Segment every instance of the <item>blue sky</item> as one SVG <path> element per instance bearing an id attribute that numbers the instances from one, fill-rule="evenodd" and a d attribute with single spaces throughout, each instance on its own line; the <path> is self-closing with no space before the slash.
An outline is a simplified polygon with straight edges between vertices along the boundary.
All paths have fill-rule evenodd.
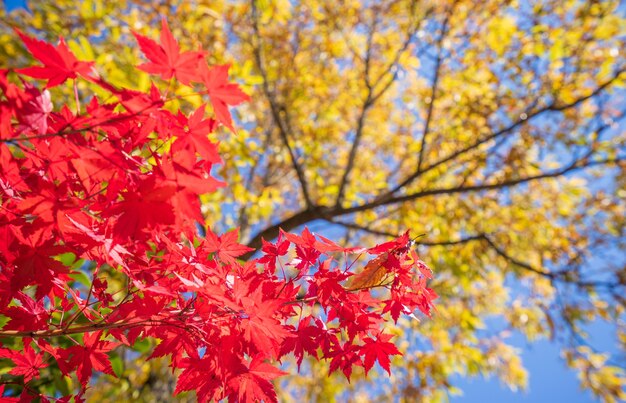
<path id="1" fill-rule="evenodd" d="M 463 396 L 451 398 L 451 402 L 466 403 L 479 403 L 502 402 L 513 403 L 522 402 L 547 403 L 560 402 L 579 403 L 595 401 L 589 392 L 581 390 L 575 373 L 567 369 L 565 362 L 560 357 L 560 351 L 558 346 L 548 341 L 542 341 L 531 344 L 526 343 L 518 337 L 514 339 L 514 344 L 523 350 L 522 358 L 525 366 L 529 373 L 529 389 L 525 392 L 513 392 L 504 386 L 496 379 L 485 380 L 480 378 L 473 379 L 459 378 L 453 384 L 463 390 Z"/>
<path id="2" fill-rule="evenodd" d="M 514 336 L 511 343 L 523 350 L 522 357 L 525 366 L 529 373 L 529 390 L 525 392 L 513 392 L 509 390 L 494 378 L 486 380 L 481 378 L 468 379 L 459 377 L 453 380 L 453 384 L 463 390 L 463 396 L 451 398 L 451 402 L 468 403 L 475 403 L 503 402 L 512 403 L 519 402 L 552 403 L 558 401 L 565 401 L 571 403 L 595 402 L 590 392 L 581 390 L 575 372 L 568 370 L 564 362 L 560 357 L 560 350 L 558 345 L 545 340 L 530 344 L 518 336 Z M 614 349 L 615 344 L 609 331 L 608 326 L 598 323 L 588 329 L 593 336 L 590 340 L 591 344 L 604 350 L 610 350 Z M 24 7 L 25 1 L 20 0 L 3 0 L 5 7 L 10 10 L 17 7 Z"/>
<path id="3" fill-rule="evenodd" d="M 3 0 L 3 2 L 5 6 L 8 10 L 10 10 L 17 7 L 22 7 L 26 4 L 26 0 Z"/>

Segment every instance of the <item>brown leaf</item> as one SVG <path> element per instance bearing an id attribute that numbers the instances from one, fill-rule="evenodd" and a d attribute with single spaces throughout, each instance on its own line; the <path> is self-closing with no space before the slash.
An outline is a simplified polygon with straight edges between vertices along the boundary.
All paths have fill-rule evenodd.
<path id="1" fill-rule="evenodd" d="M 388 273 L 386 268 L 384 265 L 388 258 L 388 253 L 385 252 L 367 263 L 362 272 L 353 276 L 350 281 L 347 289 L 351 291 L 375 287 L 381 285 L 384 281 Z"/>

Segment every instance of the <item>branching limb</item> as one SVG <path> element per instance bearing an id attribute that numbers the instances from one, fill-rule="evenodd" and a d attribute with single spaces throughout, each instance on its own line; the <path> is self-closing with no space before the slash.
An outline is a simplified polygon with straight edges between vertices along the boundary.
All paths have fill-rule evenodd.
<path id="1" fill-rule="evenodd" d="M 421 170 L 427 144 L 427 137 L 429 133 L 432 120 L 435 102 L 437 97 L 438 85 L 442 67 L 443 56 L 442 55 L 443 51 L 442 46 L 444 40 L 447 35 L 449 26 L 449 20 L 452 13 L 452 9 L 446 16 L 442 25 L 441 33 L 437 41 L 437 54 L 435 62 L 434 77 L 431 85 L 430 92 L 431 94 L 424 126 L 419 152 L 416 172 L 420 172 Z"/>
<path id="2" fill-rule="evenodd" d="M 287 150 L 289 154 L 292 167 L 296 173 L 300 184 L 303 198 L 307 207 L 312 207 L 312 203 L 304 170 L 298 161 L 297 155 L 291 145 L 289 139 L 290 134 L 286 124 L 281 117 L 281 111 L 286 112 L 280 107 L 274 93 L 269 86 L 268 75 L 264 65 L 260 46 L 258 42 L 261 37 L 258 22 L 258 18 L 256 4 L 256 0 L 251 0 L 252 18 L 252 24 L 256 39 L 251 41 L 252 43 L 254 59 L 263 81 L 262 87 L 263 93 L 267 99 L 269 104 L 272 117 L 277 127 L 283 145 Z"/>
<path id="3" fill-rule="evenodd" d="M 511 133 L 534 118 L 539 117 L 549 112 L 554 111 L 560 112 L 571 109 L 596 96 L 604 91 L 620 78 L 622 74 L 626 73 L 626 68 L 616 71 L 613 77 L 601 84 L 588 94 L 568 103 L 563 104 L 553 103 L 549 105 L 533 111 L 537 101 L 531 103 L 524 113 L 520 114 L 520 118 L 511 124 L 486 136 L 471 144 L 448 155 L 431 164 L 420 170 L 416 170 L 410 175 L 386 193 L 380 196 L 379 199 L 383 200 L 390 197 L 409 185 L 417 178 L 430 171 L 467 154 L 492 140 L 496 139 Z"/>
<path id="4" fill-rule="evenodd" d="M 603 160 L 587 161 L 583 158 L 560 169 L 535 175 L 492 183 L 486 183 L 468 186 L 458 186 L 447 188 L 430 189 L 400 196 L 377 200 L 357 206 L 341 209 L 335 215 L 344 215 L 369 210 L 378 207 L 411 201 L 430 196 L 458 194 L 500 189 L 513 187 L 520 184 L 531 182 L 543 179 L 559 177 L 571 172 L 594 166 L 616 164 L 624 161 L 626 158 L 607 159 Z"/>
<path id="5" fill-rule="evenodd" d="M 368 111 L 386 92 L 397 79 L 397 73 L 391 71 L 396 68 L 402 55 L 408 48 L 416 31 L 418 30 L 423 20 L 421 20 L 409 28 L 405 40 L 396 53 L 392 61 L 373 83 L 370 79 L 370 68 L 373 36 L 374 36 L 377 24 L 377 20 L 375 19 L 368 34 L 366 53 L 364 60 L 364 80 L 367 91 L 367 93 L 357 120 L 354 140 L 351 146 L 346 165 L 343 171 L 335 204 L 337 206 L 341 206 L 344 200 L 346 186 L 349 184 L 350 177 L 361 141 Z M 414 0 L 411 4 L 410 14 L 414 16 L 416 5 Z M 390 75 L 392 76 L 382 86 L 377 92 L 377 89 L 384 78 Z"/>

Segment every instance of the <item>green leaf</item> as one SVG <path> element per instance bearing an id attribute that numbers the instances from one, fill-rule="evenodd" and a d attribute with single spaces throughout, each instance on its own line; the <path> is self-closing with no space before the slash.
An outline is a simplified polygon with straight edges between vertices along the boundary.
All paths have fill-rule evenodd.
<path id="1" fill-rule="evenodd" d="M 124 369 L 124 363 L 121 357 L 117 353 L 113 353 L 110 357 L 110 361 L 114 372 L 117 377 L 121 377 L 123 373 Z"/>
<path id="2" fill-rule="evenodd" d="M 151 350 L 152 346 L 152 344 L 150 340 L 146 338 L 143 339 L 139 340 L 138 339 L 135 343 L 132 348 L 136 351 L 137 351 L 141 353 L 146 353 Z"/>
<path id="3" fill-rule="evenodd" d="M 88 288 L 91 286 L 91 278 L 84 272 L 80 270 L 78 270 L 70 273 L 69 275 L 73 280 L 78 282 Z"/>
<path id="4" fill-rule="evenodd" d="M 64 265 L 69 267 L 70 266 L 76 261 L 76 256 L 75 254 L 71 252 L 67 252 L 57 256 L 57 260 L 58 260 Z"/>

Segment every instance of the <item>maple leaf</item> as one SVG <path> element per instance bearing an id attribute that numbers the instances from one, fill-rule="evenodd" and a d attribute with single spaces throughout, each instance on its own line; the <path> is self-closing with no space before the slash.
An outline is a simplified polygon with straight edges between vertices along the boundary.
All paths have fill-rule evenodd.
<path id="1" fill-rule="evenodd" d="M 367 250 L 370 254 L 378 254 L 377 257 L 368 262 L 362 271 L 352 277 L 347 288 L 352 291 L 380 286 L 387 282 L 389 275 L 393 270 L 401 267 L 401 260 L 403 261 L 410 249 L 411 245 L 407 231 L 405 234 L 392 241 L 377 245 Z M 413 254 L 409 255 L 414 259 Z"/>
<path id="2" fill-rule="evenodd" d="M 205 104 L 203 104 L 187 118 L 181 113 L 178 117 L 179 122 L 185 127 L 177 134 L 178 138 L 173 144 L 172 149 L 176 151 L 182 148 L 186 148 L 198 153 L 203 160 L 212 164 L 223 162 L 217 151 L 217 144 L 210 141 L 207 136 L 209 133 L 213 132 L 216 126 L 216 121 L 212 119 L 204 119 Z"/>
<path id="3" fill-rule="evenodd" d="M 321 254 L 318 250 L 314 248 L 304 247 L 300 245 L 296 245 L 296 254 L 297 258 L 293 262 L 298 270 L 301 272 L 307 269 L 316 263 Z"/>
<path id="4" fill-rule="evenodd" d="M 191 390 L 195 390 L 197 398 L 199 402 L 217 401 L 222 401 L 221 388 L 222 384 L 221 379 L 217 377 L 217 370 L 214 357 L 206 356 L 202 358 L 192 357 L 183 359 L 178 367 L 183 369 L 177 380 L 176 387 L 174 391 L 174 395 Z"/>
<path id="5" fill-rule="evenodd" d="M 399 237 L 391 241 L 380 244 L 368 249 L 368 253 L 378 255 L 384 252 L 391 252 L 392 250 L 396 251 L 406 249 L 407 251 L 410 244 L 409 233 L 408 231 Z"/>
<path id="6" fill-rule="evenodd" d="M 169 185 L 161 186 L 161 182 L 157 180 L 154 176 L 151 176 L 140 183 L 137 190 L 123 193 L 124 200 L 118 202 L 110 208 L 104 215 L 108 217 L 116 217 L 116 221 L 114 225 L 114 232 L 118 235 L 120 239 L 127 239 L 130 237 L 140 238 L 143 231 L 149 228 L 151 229 L 161 225 L 169 225 L 174 223 L 175 219 L 173 208 L 171 204 L 171 199 L 176 190 L 174 186 Z"/>
<path id="7" fill-rule="evenodd" d="M 294 234 L 288 233 L 280 230 L 280 234 L 295 245 L 301 246 L 309 248 L 316 248 L 318 243 L 314 235 L 310 231 L 306 226 L 303 231 L 301 236 Z"/>
<path id="8" fill-rule="evenodd" d="M 273 292 L 267 292 L 260 281 L 261 275 L 254 270 L 245 280 L 240 276 L 235 276 L 232 287 L 233 297 L 238 305 L 232 305 L 233 309 L 241 313 L 240 327 L 243 332 L 243 338 L 255 348 L 258 352 L 262 352 L 267 356 L 274 358 L 280 356 L 280 347 L 284 339 L 290 334 L 277 319 L 280 314 L 283 304 L 283 300 L 267 297 L 276 292 L 275 287 Z"/>
<path id="9" fill-rule="evenodd" d="M 88 245 L 92 249 L 89 253 L 95 257 L 104 256 L 106 257 L 106 261 L 110 263 L 112 262 L 126 268 L 127 266 L 122 257 L 123 254 L 130 254 L 130 252 L 120 245 L 115 243 L 113 239 L 108 238 L 104 235 L 99 234 L 93 229 L 88 228 L 87 226 L 80 223 L 71 217 L 67 216 L 68 220 L 79 230 L 81 234 L 87 236 L 81 242 Z"/>
<path id="10" fill-rule="evenodd" d="M 321 321 L 309 315 L 305 317 L 299 322 L 298 327 L 292 334 L 293 335 L 285 339 L 281 348 L 281 356 L 293 351 L 296 361 L 299 370 L 304 357 L 305 352 L 314 357 L 318 357 L 317 351 L 319 347 L 319 342 L 322 332 L 321 326 Z M 309 324 L 313 320 L 313 325 Z"/>
<path id="11" fill-rule="evenodd" d="M 49 311 L 45 308 L 43 298 L 36 301 L 27 295 L 21 292 L 20 292 L 14 297 L 21 302 L 21 306 L 10 307 L 3 313 L 10 318 L 9 322 L 5 325 L 5 329 L 24 330 L 40 330 L 48 328 L 48 321 L 50 317 Z"/>
<path id="12" fill-rule="evenodd" d="M 233 390 L 237 391 L 237 397 L 239 402 L 253 403 L 258 401 L 271 402 L 277 402 L 277 396 L 273 386 L 270 381 L 286 374 L 286 373 L 269 364 L 264 362 L 262 355 L 257 355 L 251 362 L 247 371 L 240 374 L 229 381 L 229 385 Z"/>
<path id="13" fill-rule="evenodd" d="M 46 242 L 29 246 L 24 245 L 20 248 L 18 257 L 15 261 L 15 274 L 12 278 L 12 288 L 15 290 L 20 289 L 27 285 L 37 285 L 36 297 L 39 299 L 48 294 L 56 289 L 62 288 L 62 284 L 70 279 L 68 275 L 68 269 L 58 261 L 51 257 L 67 252 L 67 248 L 59 245 L 55 245 L 51 239 Z"/>
<path id="14" fill-rule="evenodd" d="M 30 37 L 22 33 L 19 29 L 15 30 L 20 37 L 31 54 L 44 65 L 18 69 L 17 72 L 34 78 L 43 79 L 49 79 L 45 88 L 50 88 L 62 84 L 68 79 L 74 79 L 78 75 L 91 80 L 90 74 L 94 71 L 92 62 L 79 61 L 69 49 L 63 38 L 60 38 L 59 43 L 56 47 L 48 43 Z"/>
<path id="15" fill-rule="evenodd" d="M 368 373 L 376 361 L 390 374 L 390 355 L 402 355 L 395 345 L 388 341 L 394 336 L 386 334 L 379 334 L 376 339 L 368 337 L 364 338 L 364 344 L 360 349 L 360 353 L 364 355 L 363 363 L 366 374 Z"/>
<path id="16" fill-rule="evenodd" d="M 198 165 L 195 161 L 195 155 L 188 150 L 180 150 L 173 155 L 171 161 L 167 159 L 163 160 L 161 167 L 164 175 L 170 184 L 175 184 L 178 190 L 185 190 L 197 198 L 197 194 L 204 194 L 213 192 L 220 187 L 225 186 L 225 183 L 207 175 L 203 177 L 199 173 Z"/>
<path id="17" fill-rule="evenodd" d="M 217 252 L 219 259 L 223 262 L 229 264 L 236 263 L 236 258 L 243 255 L 248 252 L 253 250 L 253 249 L 238 243 L 239 230 L 235 229 L 224 234 L 219 237 L 209 229 L 207 231 L 205 240 L 206 250 L 209 253 Z"/>
<path id="18" fill-rule="evenodd" d="M 410 254 L 410 255 L 413 260 L 414 264 L 415 264 L 422 275 L 423 276 L 428 279 L 432 279 L 433 277 L 432 271 L 419 257 L 416 251 L 412 250 Z"/>
<path id="19" fill-rule="evenodd" d="M 217 120 L 234 132 L 234 128 L 228 106 L 234 106 L 249 100 L 249 96 L 243 92 L 237 84 L 228 82 L 228 71 L 231 65 L 221 65 L 210 68 L 205 64 L 201 64 L 199 69 L 200 75 L 209 95 L 214 111 Z"/>
<path id="20" fill-rule="evenodd" d="M 294 264 L 299 271 L 303 271 L 316 263 L 321 254 L 320 250 L 318 248 L 321 244 L 316 240 L 315 236 L 311 233 L 306 226 L 302 232 L 302 237 L 294 234 L 287 233 L 281 230 L 281 234 L 289 241 L 296 245 L 296 254 L 297 258 L 290 264 Z"/>
<path id="21" fill-rule="evenodd" d="M 115 376 L 107 353 L 119 345 L 121 343 L 99 340 L 103 332 L 94 332 L 90 333 L 85 333 L 83 337 L 83 345 L 73 346 L 65 350 L 58 351 L 62 358 L 68 359 L 67 366 L 76 369 L 79 382 L 85 387 L 91 376 L 94 369 L 107 374 Z"/>
<path id="22" fill-rule="evenodd" d="M 101 191 L 103 183 L 109 183 L 117 173 L 116 165 L 119 166 L 123 164 L 119 159 L 111 145 L 104 142 L 98 151 L 90 150 L 81 150 L 77 157 L 69 160 L 69 162 L 75 171 L 84 189 L 87 194 L 91 194 Z"/>
<path id="23" fill-rule="evenodd" d="M 112 92 L 119 97 L 123 106 L 132 114 L 139 116 L 148 116 L 152 117 L 151 114 L 158 112 L 158 108 L 164 106 L 164 101 L 158 89 L 153 82 L 151 85 L 150 94 L 145 94 L 145 93 L 128 89 L 117 90 L 112 88 Z M 140 121 L 136 123 L 142 123 Z"/>
<path id="24" fill-rule="evenodd" d="M 329 374 L 339 369 L 342 371 L 348 381 L 350 381 L 353 366 L 364 366 L 361 357 L 357 354 L 360 347 L 349 343 L 345 343 L 342 346 L 338 346 L 337 350 L 330 353 L 327 357 L 332 357 L 329 367 Z"/>
<path id="25" fill-rule="evenodd" d="M 275 300 L 264 301 L 253 304 L 250 298 L 246 298 L 249 304 L 244 304 L 244 308 L 248 318 L 242 320 L 241 327 L 243 331 L 243 337 L 255 346 L 259 352 L 263 352 L 272 357 L 277 357 L 280 352 L 280 346 L 285 337 L 289 334 L 284 328 L 274 317 L 281 307 L 281 303 Z"/>
<path id="26" fill-rule="evenodd" d="M 359 247 L 352 247 L 346 248 L 339 245 L 329 239 L 317 234 L 317 236 L 321 241 L 316 241 L 315 246 L 317 250 L 323 253 L 334 252 L 339 251 L 345 253 L 359 253 L 364 251 L 366 249 Z"/>
<path id="27" fill-rule="evenodd" d="M 396 324 L 401 314 L 404 313 L 410 313 L 406 307 L 402 303 L 396 299 L 392 298 L 384 302 L 384 306 L 383 313 L 390 312 L 391 316 Z"/>
<path id="28" fill-rule="evenodd" d="M 23 103 L 17 112 L 17 117 L 22 124 L 21 129 L 29 129 L 33 131 L 37 134 L 46 134 L 48 127 L 48 117 L 52 111 L 52 105 L 50 92 L 47 89 L 41 92 L 36 88 L 28 83 L 24 83 L 25 93 L 29 98 Z"/>
<path id="29" fill-rule="evenodd" d="M 191 356 L 197 353 L 197 347 L 188 333 L 183 331 L 172 331 L 168 329 L 157 333 L 157 336 L 161 336 L 161 340 L 148 359 L 149 359 L 171 355 L 172 363 L 176 364 L 183 360 L 184 355 Z"/>
<path id="30" fill-rule="evenodd" d="M 20 351 L 17 351 L 5 349 L 0 349 L 0 358 L 9 358 L 16 366 L 9 371 L 9 374 L 20 376 L 24 376 L 24 383 L 27 383 L 33 379 L 39 377 L 39 370 L 48 366 L 48 364 L 44 362 L 43 353 L 38 353 L 35 351 L 27 340 L 24 340 L 24 349 Z"/>
<path id="31" fill-rule="evenodd" d="M 198 66 L 200 61 L 204 59 L 206 53 L 199 51 L 186 51 L 181 53 L 178 43 L 173 36 L 164 17 L 161 22 L 162 28 L 160 36 L 161 45 L 150 39 L 137 33 L 133 32 L 143 53 L 150 61 L 150 62 L 139 65 L 138 68 L 150 74 L 160 75 L 163 79 L 168 80 L 174 76 L 183 84 L 188 85 L 197 77 Z"/>
<path id="32" fill-rule="evenodd" d="M 316 285 L 313 287 L 309 287 L 309 294 L 316 293 L 319 301 L 325 304 L 327 304 L 333 301 L 342 301 L 347 294 L 345 288 L 341 286 L 340 282 L 345 280 L 349 274 L 336 270 L 330 270 L 330 260 L 326 260 L 320 264 L 317 271 L 314 276 L 313 280 L 309 282 Z"/>
<path id="33" fill-rule="evenodd" d="M 388 258 L 389 254 L 385 252 L 368 262 L 362 271 L 351 278 L 349 284 L 346 288 L 351 291 L 375 287 L 381 285 L 384 281 L 388 273 L 387 269 L 384 265 Z"/>
<path id="34" fill-rule="evenodd" d="M 276 267 L 276 262 L 279 256 L 285 255 L 288 251 L 290 244 L 289 240 L 282 240 L 282 234 L 279 234 L 276 244 L 271 243 L 262 238 L 262 250 L 264 254 L 258 261 L 260 264 L 264 264 L 267 270 L 274 274 Z"/>
<path id="35" fill-rule="evenodd" d="M 410 295 L 416 300 L 416 304 L 419 310 L 423 313 L 430 317 L 432 314 L 431 312 L 434 307 L 433 301 L 438 298 L 437 293 L 433 290 L 429 288 L 425 287 L 425 282 L 423 278 L 419 280 L 421 284 L 420 290 L 416 293 Z"/>
<path id="36" fill-rule="evenodd" d="M 11 198 L 14 198 L 19 191 L 29 191 L 29 186 L 24 181 L 21 175 L 20 176 L 22 163 L 12 155 L 10 148 L 8 147 L 6 143 L 0 143 L 0 189 Z M 0 132 L 0 137 L 3 137 L 3 133 Z M 1 228 L 7 228 L 4 224 Z"/>

